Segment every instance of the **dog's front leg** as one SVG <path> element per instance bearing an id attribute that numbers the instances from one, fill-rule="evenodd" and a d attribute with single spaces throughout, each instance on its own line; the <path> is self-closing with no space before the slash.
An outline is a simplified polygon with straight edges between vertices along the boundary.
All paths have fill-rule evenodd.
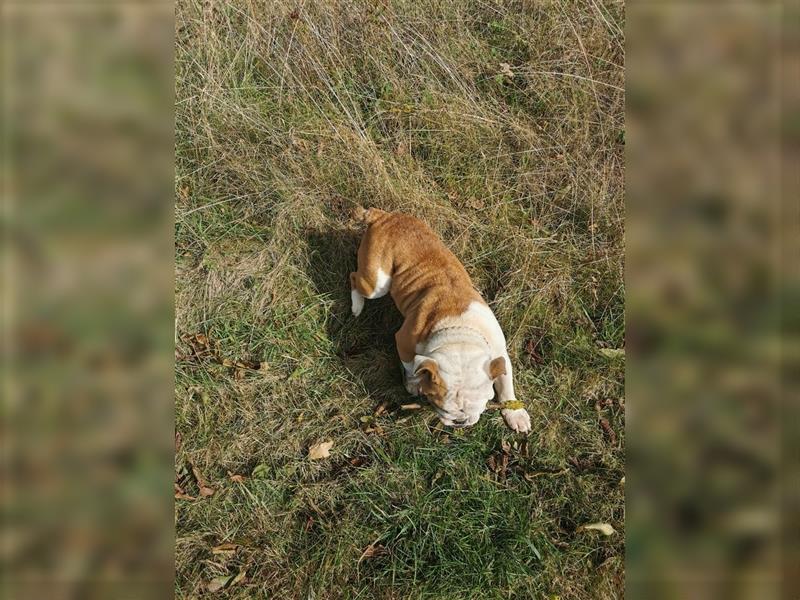
<path id="1" fill-rule="evenodd" d="M 398 354 L 402 364 L 404 385 L 409 394 L 413 396 L 419 396 L 420 377 L 415 374 L 414 367 L 414 361 L 418 336 L 414 334 L 412 321 L 407 319 L 395 335 L 396 343 Z"/>
<path id="2" fill-rule="evenodd" d="M 413 360 L 409 362 L 401 361 L 404 387 L 411 396 L 419 396 L 420 394 L 419 388 L 420 382 L 420 377 L 416 376 L 414 372 L 414 363 Z"/>
<path id="3" fill-rule="evenodd" d="M 514 392 L 511 362 L 507 354 L 504 357 L 506 363 L 505 372 L 500 375 L 495 381 L 495 387 L 498 399 L 502 404 L 517 402 Z M 509 409 L 502 409 L 501 413 L 508 427 L 515 431 L 522 433 L 528 433 L 531 429 L 530 417 L 525 408 L 513 408 Z"/>

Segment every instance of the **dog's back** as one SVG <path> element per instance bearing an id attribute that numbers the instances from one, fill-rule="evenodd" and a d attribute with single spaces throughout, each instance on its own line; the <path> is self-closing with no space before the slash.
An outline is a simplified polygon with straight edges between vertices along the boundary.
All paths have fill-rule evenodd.
<path id="1" fill-rule="evenodd" d="M 359 251 L 359 263 L 376 265 L 391 278 L 391 293 L 399 310 L 404 314 L 413 306 L 423 301 L 427 304 L 437 299 L 437 312 L 442 311 L 451 314 L 464 310 L 471 300 L 480 299 L 466 270 L 457 258 L 424 222 L 411 215 L 372 208 L 367 210 L 362 209 L 358 216 L 367 226 Z"/>

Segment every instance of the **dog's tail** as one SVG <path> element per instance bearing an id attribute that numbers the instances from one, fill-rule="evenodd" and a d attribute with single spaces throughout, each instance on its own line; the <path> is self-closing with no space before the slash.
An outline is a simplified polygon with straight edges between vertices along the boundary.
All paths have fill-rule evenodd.
<path id="1" fill-rule="evenodd" d="M 374 208 L 365 209 L 360 206 L 356 206 L 352 212 L 353 219 L 358 223 L 362 223 L 368 225 L 372 224 L 376 220 L 382 215 L 386 213 L 380 209 Z"/>

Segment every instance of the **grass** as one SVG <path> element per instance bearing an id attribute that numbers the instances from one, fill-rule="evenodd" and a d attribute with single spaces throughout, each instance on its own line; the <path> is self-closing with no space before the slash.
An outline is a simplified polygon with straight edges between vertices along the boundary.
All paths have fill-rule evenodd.
<path id="1" fill-rule="evenodd" d="M 176 596 L 186 598 L 208 594 L 209 581 L 227 584 L 215 596 L 286 598 L 615 598 L 624 592 L 624 359 L 601 351 L 624 346 L 623 227 L 623 8 L 621 2 L 341 2 L 325 0 L 293 4 L 239 0 L 179 1 L 176 10 L 176 481 L 189 499 L 176 499 Z M 464 263 L 506 331 L 518 394 L 529 406 L 534 431 L 525 439 L 509 432 L 495 410 L 463 434 L 441 429 L 429 410 L 408 411 L 392 336 L 402 320 L 388 297 L 368 304 L 359 320 L 350 316 L 347 274 L 354 268 L 358 235 L 347 215 L 356 204 L 412 213 L 426 220 Z M 308 447 L 325 439 L 335 442 L 328 459 L 309 461 Z M 577 528 L 590 522 L 609 522 L 619 532 L 609 537 Z M 203 482 L 214 494 L 200 495 Z"/>

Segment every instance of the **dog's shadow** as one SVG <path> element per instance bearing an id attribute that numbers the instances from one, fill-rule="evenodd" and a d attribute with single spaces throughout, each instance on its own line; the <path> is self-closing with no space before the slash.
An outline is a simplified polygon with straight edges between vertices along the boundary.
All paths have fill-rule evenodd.
<path id="1" fill-rule="evenodd" d="M 305 233 L 309 251 L 309 275 L 318 293 L 328 298 L 330 308 L 327 320 L 327 335 L 333 344 L 336 355 L 348 371 L 361 382 L 373 400 L 400 403 L 409 401 L 410 397 L 402 385 L 399 358 L 396 351 L 394 334 L 402 324 L 402 317 L 389 296 L 373 300 L 367 300 L 363 311 L 359 317 L 354 317 L 351 311 L 351 300 L 349 274 L 357 269 L 357 252 L 361 236 L 360 232 L 344 228 L 323 230 L 310 228 Z"/>

